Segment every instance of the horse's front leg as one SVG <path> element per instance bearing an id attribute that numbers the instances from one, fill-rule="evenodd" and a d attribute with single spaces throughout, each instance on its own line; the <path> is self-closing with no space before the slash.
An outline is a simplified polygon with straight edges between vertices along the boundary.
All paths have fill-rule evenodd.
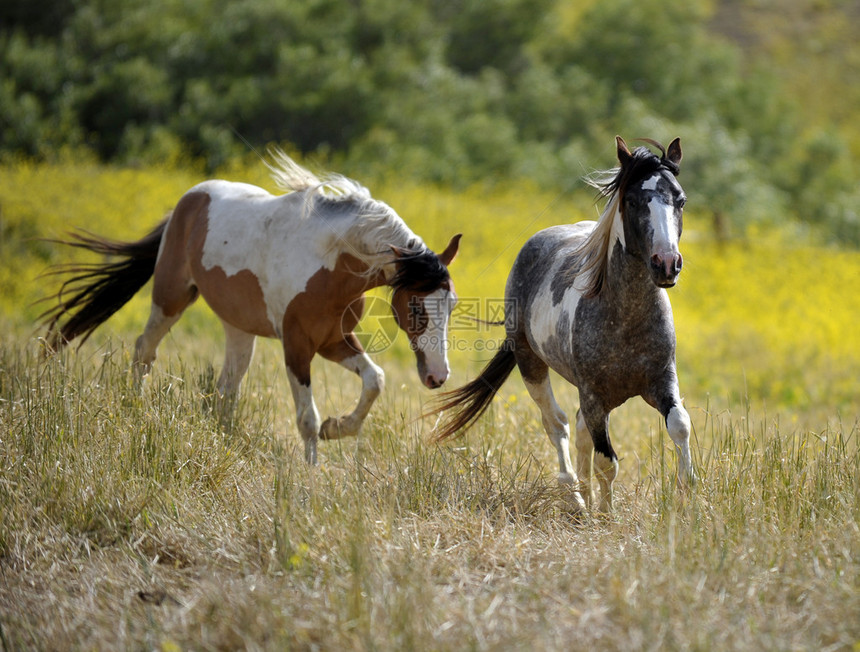
<path id="1" fill-rule="evenodd" d="M 334 439 L 350 436 L 357 436 L 372 406 L 384 387 L 384 374 L 381 368 L 372 362 L 361 346 L 355 335 L 351 333 L 341 341 L 320 350 L 320 354 L 358 375 L 362 381 L 362 391 L 357 405 L 350 414 L 340 417 L 329 417 L 322 424 L 319 433 L 321 439 Z"/>
<path id="2" fill-rule="evenodd" d="M 689 444 L 691 429 L 691 421 L 687 412 L 679 400 L 676 404 L 671 407 L 665 417 L 668 432 L 676 447 L 679 463 L 678 482 L 682 488 L 692 485 L 695 481 L 695 474 L 693 469 Z"/>
<path id="3" fill-rule="evenodd" d="M 317 462 L 317 446 L 320 423 L 320 417 L 315 404 L 311 387 L 310 364 L 312 355 L 301 355 L 289 350 L 285 346 L 285 353 L 288 378 L 296 409 L 296 421 L 298 429 L 304 441 L 306 461 L 314 466 Z"/>
<path id="4" fill-rule="evenodd" d="M 581 455 L 581 464 L 584 465 L 588 447 L 584 440 L 584 433 L 580 427 L 580 417 L 586 429 L 590 434 L 593 447 L 593 467 L 600 491 L 598 509 L 606 513 L 612 512 L 613 492 L 613 484 L 618 472 L 618 465 L 617 456 L 611 444 L 608 431 L 609 421 L 609 415 L 595 395 L 584 388 L 580 388 L 580 412 L 577 417 L 577 447 Z"/>
<path id="5" fill-rule="evenodd" d="M 675 446 L 675 451 L 678 455 L 678 486 L 683 489 L 693 484 L 697 478 L 693 468 L 693 461 L 690 452 L 690 434 L 692 427 L 690 416 L 685 409 L 678 391 L 678 386 L 673 374 L 667 391 L 656 398 L 648 402 L 657 409 L 666 421 L 666 430 Z"/>
<path id="6" fill-rule="evenodd" d="M 655 393 L 653 398 L 648 402 L 660 412 L 665 420 L 667 431 L 675 446 L 678 457 L 678 484 L 682 489 L 695 483 L 695 475 L 692 463 L 689 441 L 691 430 L 691 420 L 681 401 L 678 386 L 676 375 L 673 368 L 668 377 L 662 384 L 663 390 Z"/>

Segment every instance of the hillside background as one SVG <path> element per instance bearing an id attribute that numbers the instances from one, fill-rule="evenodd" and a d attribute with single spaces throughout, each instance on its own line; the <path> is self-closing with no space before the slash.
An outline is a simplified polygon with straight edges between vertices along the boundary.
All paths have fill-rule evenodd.
<path id="1" fill-rule="evenodd" d="M 230 0 L 0 0 L 0 647 L 5 650 L 557 650 L 575 644 L 588 650 L 860 650 L 860 328 L 860 189 L 860 0 Z M 321 443 L 318 468 L 306 465 L 279 341 L 261 339 L 234 413 L 220 411 L 214 380 L 221 368 L 224 335 L 214 314 L 199 300 L 167 335 L 141 392 L 129 381 L 134 343 L 150 310 L 150 291 L 142 291 L 84 344 L 46 360 L 37 323 L 61 279 L 44 275 L 53 264 L 95 262 L 95 258 L 45 240 L 77 227 L 125 241 L 141 237 L 195 184 L 211 174 L 276 189 L 257 156 L 276 143 L 312 167 L 348 173 L 385 201 L 434 249 L 465 233 L 452 271 L 460 301 L 449 323 L 450 390 L 474 378 L 502 341 L 504 331 L 473 318 L 498 319 L 507 274 L 523 242 L 542 227 L 592 218 L 600 207 L 582 175 L 615 164 L 614 134 L 685 143 L 680 180 L 688 195 L 683 241 L 684 271 L 671 296 L 681 394 L 692 421 L 696 490 L 676 492 L 674 448 L 658 412 L 636 399 L 614 411 L 610 428 L 620 459 L 613 514 L 571 515 L 556 482 L 557 454 L 543 433 L 539 411 L 515 371 L 475 428 L 451 445 L 433 444 L 432 392 L 420 386 L 406 336 L 378 355 L 387 383 L 358 437 Z M 350 371 L 317 357 L 312 370 L 315 401 L 323 418 L 343 414 L 358 397 L 359 382 Z M 575 387 L 557 378 L 554 395 L 571 418 L 579 402 Z"/>
<path id="2" fill-rule="evenodd" d="M 459 187 L 481 182 L 489 187 L 525 177 L 555 192 L 569 190 L 588 169 L 613 165 L 612 137 L 683 138 L 690 209 L 720 238 L 740 237 L 766 229 L 799 231 L 800 237 L 860 246 L 860 120 L 860 4 L 855 0 L 739 0 L 668 2 L 656 0 L 416 0 L 305 0 L 301 2 L 201 0 L 6 0 L 0 7 L 0 155 L 5 161 L 86 155 L 118 165 L 191 164 L 210 174 L 236 158 L 275 142 L 366 180 L 393 175 Z"/>

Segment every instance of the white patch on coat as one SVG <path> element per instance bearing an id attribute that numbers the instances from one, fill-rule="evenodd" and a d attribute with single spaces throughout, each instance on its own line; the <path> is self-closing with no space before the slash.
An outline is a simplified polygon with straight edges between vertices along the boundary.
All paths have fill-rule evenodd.
<path id="1" fill-rule="evenodd" d="M 530 322 L 526 331 L 529 336 L 531 345 L 545 358 L 547 354 L 545 344 L 557 335 L 557 326 L 566 312 L 569 317 L 569 323 L 572 329 L 575 318 L 577 306 L 587 284 L 588 279 L 582 275 L 577 276 L 574 281 L 565 291 L 561 299 L 557 304 L 553 305 L 553 293 L 552 284 L 559 272 L 564 259 L 562 258 L 552 266 L 534 296 L 529 313 Z M 591 221 L 584 221 L 573 225 L 574 229 L 582 231 L 582 237 L 587 237 L 588 232 L 593 229 L 596 223 Z"/>
<path id="2" fill-rule="evenodd" d="M 687 412 L 676 406 L 671 408 L 667 417 L 667 429 L 671 437 L 676 443 L 682 440 L 686 440 L 689 436 L 691 431 L 691 421 Z"/>
<path id="3" fill-rule="evenodd" d="M 650 178 L 646 180 L 642 184 L 642 190 L 648 190 L 652 191 L 656 190 L 658 183 L 661 178 L 662 174 L 656 174 Z"/>
<path id="4" fill-rule="evenodd" d="M 689 439 L 691 432 L 691 420 L 686 410 L 682 407 L 678 406 L 674 406 L 670 411 L 666 419 L 667 430 L 670 436 L 677 448 L 679 456 L 679 479 L 683 484 L 693 480 L 695 475 L 693 470 L 689 445 Z"/>
<path id="5" fill-rule="evenodd" d="M 455 294 L 445 288 L 440 288 L 426 295 L 424 299 L 424 308 L 428 321 L 424 332 L 416 338 L 416 346 L 425 355 L 426 373 L 439 381 L 444 381 L 449 375 L 447 355 L 448 341 L 447 343 L 449 319 L 457 300 Z"/>
<path id="6" fill-rule="evenodd" d="M 622 216 L 620 209 L 620 198 L 616 203 L 612 217 L 612 232 L 610 236 L 611 241 L 608 249 L 607 256 L 611 258 L 616 240 L 621 243 L 622 248 L 626 250 L 626 244 Z"/>
<path id="7" fill-rule="evenodd" d="M 679 238 L 678 227 L 674 214 L 674 208 L 657 198 L 649 200 L 650 222 L 653 230 L 652 253 L 674 253 L 678 251 Z"/>
<path id="8" fill-rule="evenodd" d="M 532 339 L 531 343 L 541 354 L 545 354 L 544 344 L 556 334 L 556 326 L 560 318 L 560 308 L 563 303 L 553 306 L 553 295 L 551 287 L 552 280 L 559 271 L 560 263 L 556 263 L 544 279 L 534 296 L 528 316 L 530 320 L 529 327 L 526 331 Z"/>
<path id="9" fill-rule="evenodd" d="M 305 289 L 310 278 L 322 268 L 333 270 L 341 253 L 349 253 L 362 259 L 370 251 L 377 252 L 388 248 L 378 244 L 373 250 L 361 244 L 347 242 L 344 236 L 357 223 L 355 214 L 346 210 L 322 216 L 306 210 L 307 194 L 317 189 L 296 191 L 279 197 L 253 185 L 218 180 L 203 182 L 189 192 L 207 192 L 211 198 L 208 219 L 208 230 L 201 262 L 205 269 L 221 268 L 228 277 L 247 269 L 257 277 L 266 306 L 267 316 L 277 334 L 281 334 L 283 317 L 290 302 Z M 390 221 L 398 239 L 412 239 L 421 242 L 395 215 Z M 379 229 L 380 219 L 370 218 L 367 225 L 359 224 L 358 237 L 372 238 L 373 227 Z"/>
<path id="10" fill-rule="evenodd" d="M 305 192 L 299 192 L 277 197 L 255 186 L 221 181 L 213 181 L 202 184 L 194 189 L 206 191 L 211 197 L 208 220 L 208 231 L 201 262 L 205 269 L 221 268 L 228 277 L 245 270 L 252 272 L 258 279 L 266 305 L 268 319 L 277 333 L 281 333 L 281 321 L 291 300 L 305 288 L 308 281 L 322 266 L 333 270 L 337 255 L 324 255 L 331 239 L 324 233 L 320 233 L 321 224 L 316 220 L 302 219 L 302 204 Z"/>
<path id="11" fill-rule="evenodd" d="M 372 393 L 375 396 L 381 392 L 384 386 L 384 371 L 372 361 L 366 353 L 361 353 L 353 355 L 342 360 L 338 363 L 343 367 L 352 371 L 360 376 L 364 384 L 363 391 Z"/>

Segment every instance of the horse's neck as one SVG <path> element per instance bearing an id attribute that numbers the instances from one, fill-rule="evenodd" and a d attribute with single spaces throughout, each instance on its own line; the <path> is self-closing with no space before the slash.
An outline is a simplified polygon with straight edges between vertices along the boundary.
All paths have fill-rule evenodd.
<path id="1" fill-rule="evenodd" d="M 368 252 L 357 247 L 347 245 L 343 248 L 340 258 L 348 256 L 352 262 L 349 269 L 353 274 L 364 286 L 364 291 L 383 286 L 388 284 L 396 272 L 393 253 L 389 247 L 387 252 Z"/>
<path id="2" fill-rule="evenodd" d="M 348 246 L 343 248 L 337 259 L 335 270 L 340 276 L 340 284 L 345 293 L 356 296 L 360 295 L 367 291 L 388 284 L 386 268 L 376 268 L 369 262 L 362 257 L 356 255 L 356 250 Z"/>
<path id="3" fill-rule="evenodd" d="M 611 254 L 608 271 L 608 281 L 605 288 L 606 298 L 605 304 L 612 307 L 625 316 L 642 318 L 663 310 L 664 303 L 660 299 L 662 291 L 654 285 L 646 264 L 638 257 L 627 252 L 618 240 L 616 241 Z"/>
<path id="4" fill-rule="evenodd" d="M 422 243 L 421 239 L 411 231 L 398 216 L 379 220 L 371 220 L 366 223 L 356 222 L 340 238 L 344 253 L 358 258 L 365 267 L 365 275 L 371 284 L 368 289 L 385 285 L 389 282 L 396 272 L 392 246 L 405 249 L 414 247 L 416 243 Z"/>

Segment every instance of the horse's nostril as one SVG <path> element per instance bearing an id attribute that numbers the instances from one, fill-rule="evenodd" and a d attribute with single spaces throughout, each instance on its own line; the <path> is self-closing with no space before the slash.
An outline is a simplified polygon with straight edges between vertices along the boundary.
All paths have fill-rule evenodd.
<path id="1" fill-rule="evenodd" d="M 670 257 L 663 254 L 654 254 L 651 258 L 651 263 L 661 274 L 670 275 L 672 274 L 672 268 L 674 261 Z"/>
<path id="2" fill-rule="evenodd" d="M 680 273 L 683 263 L 682 256 L 678 253 L 667 253 L 663 254 L 652 254 L 651 261 L 652 266 L 668 277 L 674 276 Z"/>
<path id="3" fill-rule="evenodd" d="M 428 375 L 426 379 L 426 384 L 430 389 L 435 389 L 443 385 L 447 378 L 447 374 L 441 375 L 443 376 Z"/>

